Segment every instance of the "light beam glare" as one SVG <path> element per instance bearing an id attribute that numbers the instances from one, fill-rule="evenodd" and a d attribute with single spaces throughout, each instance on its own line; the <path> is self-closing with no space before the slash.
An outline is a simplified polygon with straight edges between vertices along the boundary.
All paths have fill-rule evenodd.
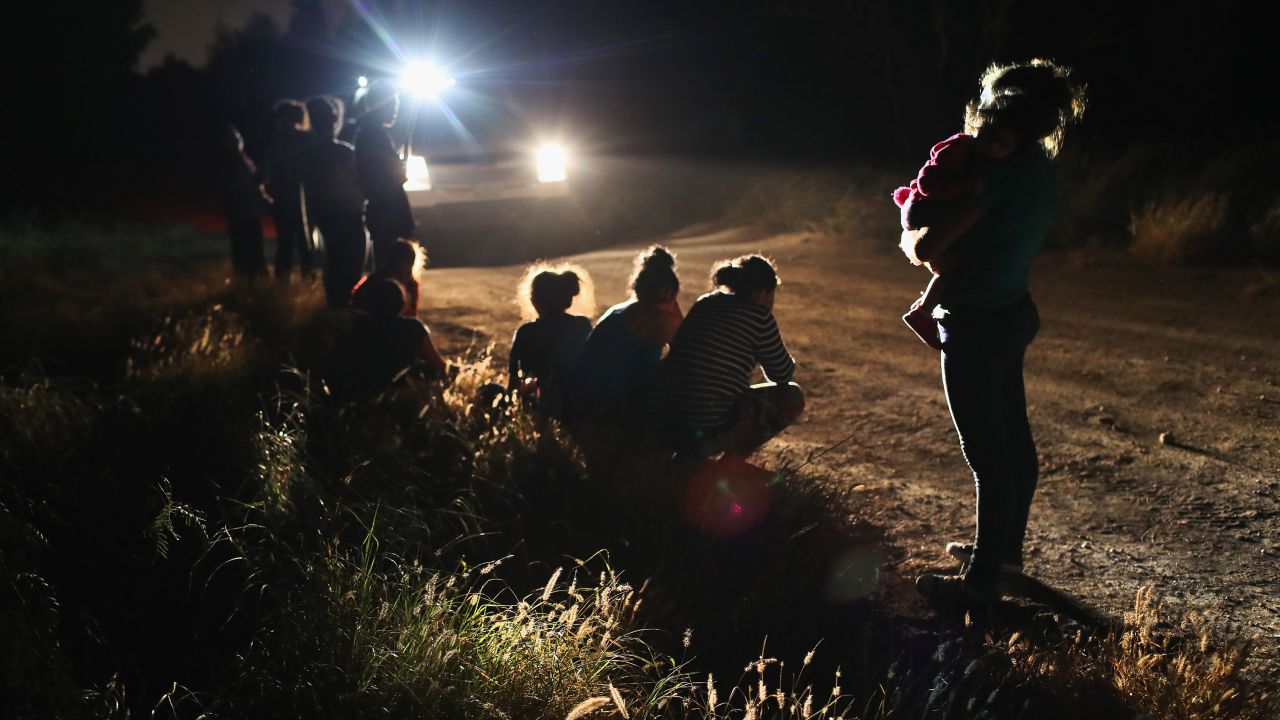
<path id="1" fill-rule="evenodd" d="M 406 61 L 406 55 L 390 30 L 389 25 L 378 9 L 372 8 L 363 0 L 351 0 L 351 6 L 370 28 L 382 43 L 402 62 Z"/>
<path id="2" fill-rule="evenodd" d="M 466 147 L 468 153 L 474 156 L 483 156 L 485 152 L 472 133 L 470 133 L 462 122 L 447 103 L 442 102 L 437 105 L 451 128 Z"/>
<path id="3" fill-rule="evenodd" d="M 428 61 L 415 61 L 406 65 L 401 75 L 400 86 L 419 98 L 436 99 L 442 91 L 455 84 L 455 80 L 437 66 Z"/>

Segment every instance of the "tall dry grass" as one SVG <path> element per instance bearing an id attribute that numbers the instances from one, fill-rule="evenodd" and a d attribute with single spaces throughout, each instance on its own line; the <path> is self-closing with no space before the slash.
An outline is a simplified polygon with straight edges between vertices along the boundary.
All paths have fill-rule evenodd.
<path id="1" fill-rule="evenodd" d="M 1107 687 L 1127 706 L 1154 718 L 1169 720 L 1250 720 L 1276 717 L 1280 710 L 1280 697 L 1274 684 L 1248 677 L 1253 642 L 1238 633 L 1215 627 L 1197 613 L 1172 613 L 1165 608 L 1153 587 L 1139 589 L 1132 608 L 1114 629 L 1068 634 L 1058 642 L 1039 646 L 1017 633 L 996 644 L 1010 656 L 1014 674 L 1064 688 Z"/>
<path id="2" fill-rule="evenodd" d="M 850 533 L 825 518 L 817 483 L 780 462 L 769 522 L 736 539 L 705 538 L 681 522 L 662 483 L 669 466 L 617 446 L 595 456 L 515 402 L 478 408 L 479 389 L 506 380 L 486 352 L 461 359 L 453 384 L 425 397 L 400 391 L 342 403 L 325 393 L 323 354 L 339 330 L 314 289 L 256 286 L 208 291 L 187 283 L 155 297 L 130 296 L 111 344 L 114 373 L 93 382 L 32 372 L 5 375 L 0 388 L 0 628 L 8 640 L 0 654 L 12 716 L 67 715 L 189 717 L 331 716 L 741 718 L 1012 716 L 1068 717 L 1092 695 L 1116 695 L 1109 709 L 1198 713 L 1168 717 L 1261 717 L 1274 695 L 1241 677 L 1245 646 L 1158 633 L 1166 624 L 1144 603 L 1124 633 L 1055 643 L 1040 633 L 964 628 L 908 636 L 869 593 L 883 560 L 865 536 L 853 553 L 873 572 L 854 600 L 831 601 L 821 582 Z M 643 591 L 622 578 L 650 579 Z M 768 632 L 770 652 L 755 650 Z"/>
<path id="3" fill-rule="evenodd" d="M 1227 241 L 1222 235 L 1226 229 L 1232 200 L 1228 193 L 1203 191 L 1178 197 L 1149 201 L 1132 214 L 1129 229 L 1132 239 L 1131 252 L 1140 258 L 1160 262 L 1182 262 L 1205 259 L 1222 253 L 1222 247 Z"/>
<path id="4" fill-rule="evenodd" d="M 1277 716 L 1280 711 L 1280 697 L 1273 688 L 1258 685 L 1244 679 L 1252 648 L 1249 640 L 1217 632 L 1205 617 L 1196 613 L 1177 614 L 1166 611 L 1152 587 L 1139 590 L 1132 610 L 1125 613 L 1123 630 L 1107 638 L 1100 650 L 1100 660 L 1117 690 L 1144 710 L 1172 720 L 1260 719 Z"/>

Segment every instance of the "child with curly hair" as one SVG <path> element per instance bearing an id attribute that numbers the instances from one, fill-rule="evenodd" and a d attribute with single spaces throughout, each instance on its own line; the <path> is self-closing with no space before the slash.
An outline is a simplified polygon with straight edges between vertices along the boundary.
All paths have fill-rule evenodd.
<path id="1" fill-rule="evenodd" d="M 508 389 L 517 393 L 547 416 L 558 418 L 562 416 L 569 382 L 593 325 L 587 316 L 568 313 L 578 295 L 590 296 L 590 276 L 582 269 L 545 269 L 535 266 L 526 273 L 518 298 L 522 307 L 531 307 L 537 317 L 521 325 L 514 334 L 508 364 Z"/>

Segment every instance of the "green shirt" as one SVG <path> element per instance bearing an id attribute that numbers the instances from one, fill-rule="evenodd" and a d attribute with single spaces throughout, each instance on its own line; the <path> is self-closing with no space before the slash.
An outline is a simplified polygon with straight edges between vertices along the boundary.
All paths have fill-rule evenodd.
<path id="1" fill-rule="evenodd" d="M 1002 160 L 989 161 L 980 169 L 984 189 L 975 199 L 982 216 L 956 243 L 957 262 L 955 270 L 947 275 L 948 281 L 942 303 L 943 307 L 958 306 L 996 307 L 1009 304 L 1027 293 L 1029 271 L 1034 258 L 1041 246 L 1053 219 L 1056 188 L 1051 161 L 1037 144 Z"/>

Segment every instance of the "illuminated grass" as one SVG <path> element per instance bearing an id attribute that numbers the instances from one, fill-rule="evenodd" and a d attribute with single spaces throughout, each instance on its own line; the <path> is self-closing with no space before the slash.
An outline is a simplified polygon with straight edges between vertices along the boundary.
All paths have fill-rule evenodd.
<path id="1" fill-rule="evenodd" d="M 1133 213 L 1130 221 L 1131 251 L 1139 257 L 1164 262 L 1178 262 L 1203 258 L 1213 253 L 1220 234 L 1225 228 L 1230 207 L 1230 197 L 1227 193 L 1204 192 L 1198 195 L 1149 202 Z"/>
<path id="2" fill-rule="evenodd" d="M 266 285 L 210 294 L 188 288 L 183 307 L 135 295 L 121 321 L 133 342 L 114 342 L 117 376 L 97 383 L 51 378 L 37 371 L 9 376 L 0 386 L 0 609 L 6 691 L 60 715 L 208 717 L 825 718 L 1016 716 L 1023 708 L 1093 708 L 1090 697 L 1119 698 L 1107 708 L 1174 718 L 1261 718 L 1275 712 L 1273 691 L 1242 678 L 1248 649 L 1192 618 L 1170 621 L 1147 593 L 1118 632 L 1068 635 L 965 627 L 905 639 L 900 647 L 870 647 L 872 633 L 838 633 L 856 623 L 896 624 L 863 594 L 857 609 L 809 626 L 808 614 L 830 610 L 816 583 L 839 536 L 822 535 L 819 483 L 783 468 L 773 522 L 748 541 L 697 538 L 670 508 L 659 461 L 619 462 L 616 448 L 594 468 L 553 423 L 541 422 L 514 403 L 477 407 L 479 389 L 506 381 L 486 353 L 458 359 L 462 370 L 441 396 L 425 401 L 407 392 L 344 405 L 325 394 L 319 362 L 337 331 L 314 289 Z M 65 639 L 111 651 L 76 669 L 60 648 Z M 207 653 L 192 682 L 167 666 Z M 77 326 L 55 315 L 53 335 Z M 61 583 L 90 574 L 83 589 Z"/>

